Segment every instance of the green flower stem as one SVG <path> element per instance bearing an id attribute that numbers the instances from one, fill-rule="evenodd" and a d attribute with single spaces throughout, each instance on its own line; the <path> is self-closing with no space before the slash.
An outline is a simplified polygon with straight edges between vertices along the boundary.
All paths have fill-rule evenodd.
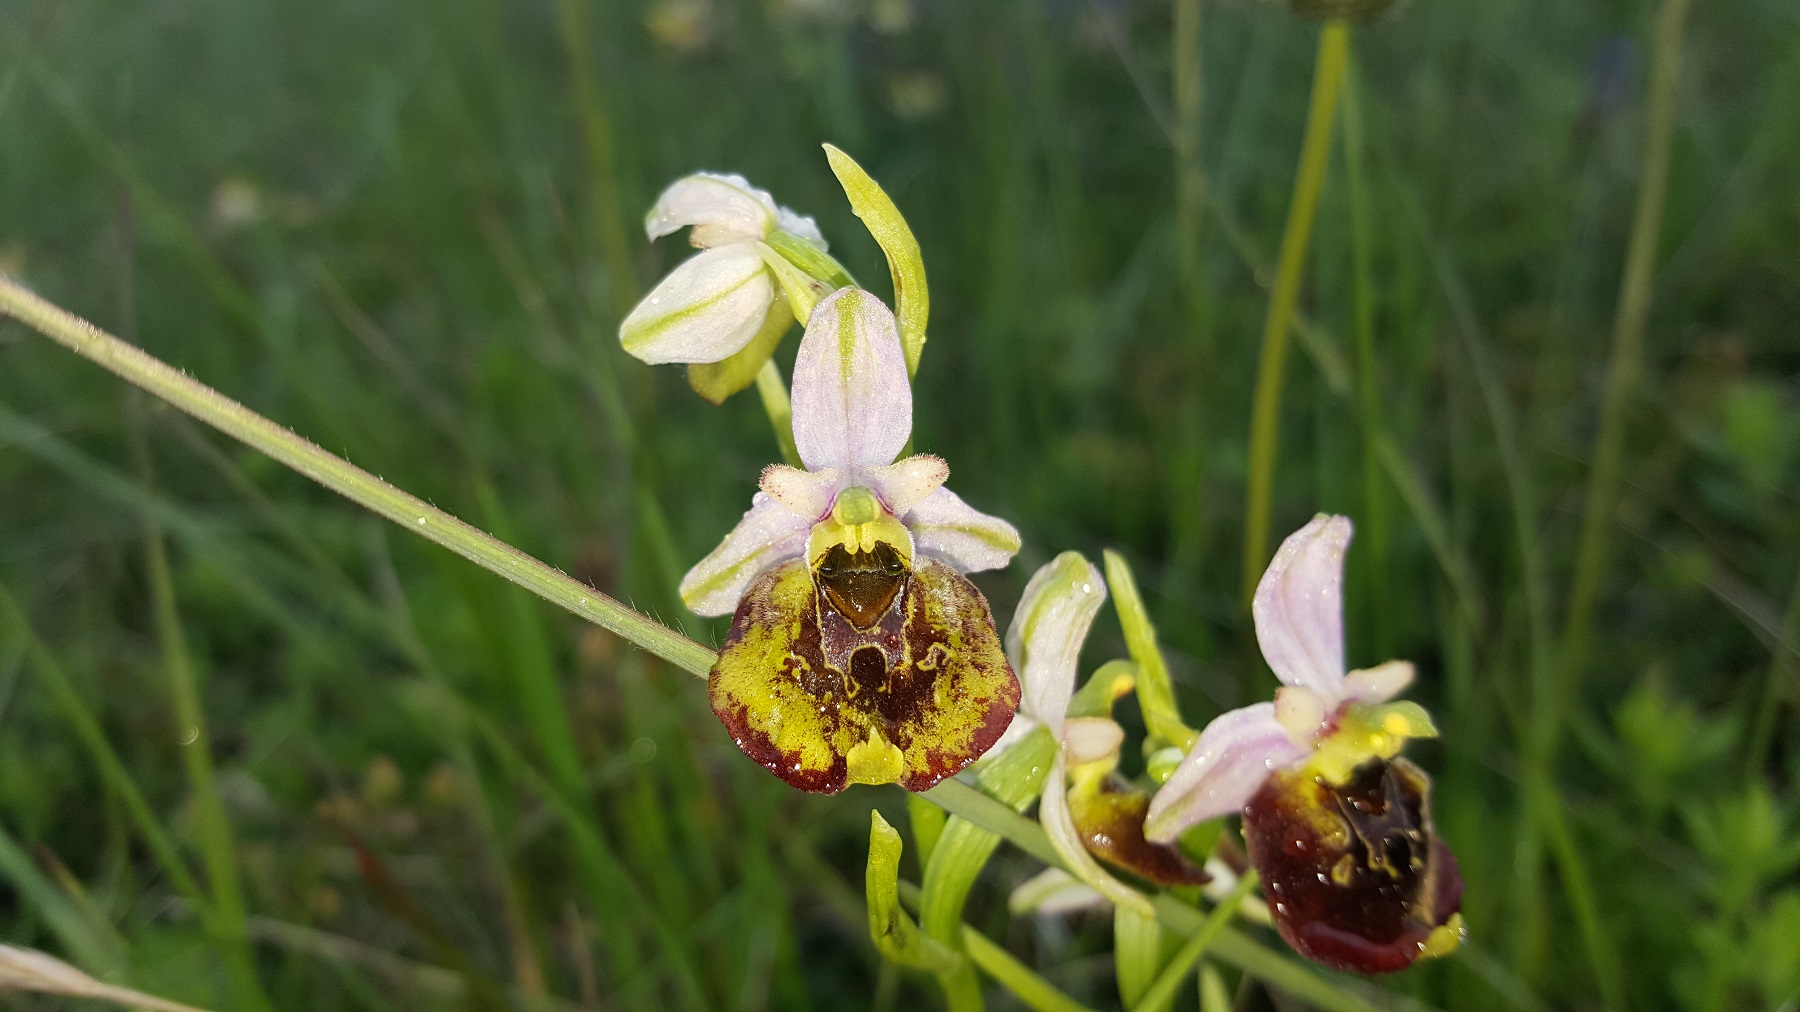
<path id="1" fill-rule="evenodd" d="M 1386 427 L 1381 389 L 1376 366 L 1375 341 L 1376 302 L 1372 250 L 1375 228 L 1365 173 L 1366 152 L 1358 71 L 1353 58 L 1347 67 L 1343 94 L 1344 142 L 1352 250 L 1356 364 L 1356 389 L 1362 423 L 1364 506 L 1360 525 L 1367 552 L 1370 593 L 1365 598 L 1377 602 L 1390 601 L 1388 494 L 1377 447 Z M 1376 656 L 1392 656 L 1394 622 L 1387 608 L 1372 608 Z"/>
<path id="2" fill-rule="evenodd" d="M 1263 334 L 1252 411 L 1246 507 L 1242 599 L 1247 608 L 1267 559 L 1273 476 L 1278 439 L 1280 402 L 1285 380 L 1285 359 L 1313 222 L 1328 163 L 1333 122 L 1347 62 L 1349 27 L 1343 19 L 1333 19 L 1324 24 L 1319 38 L 1314 77 L 1300 157 Z"/>
<path id="3" fill-rule="evenodd" d="M 576 614 L 697 675 L 705 676 L 716 658 L 715 652 L 328 452 L 142 351 L 36 296 L 11 279 L 0 274 L 0 314 L 9 315 L 135 385 L 353 501 Z"/>
<path id="4" fill-rule="evenodd" d="M 1201 257 L 1201 236 L 1206 204 L 1205 177 L 1201 157 L 1203 79 L 1202 68 L 1202 0 L 1175 0 L 1172 11 L 1171 42 L 1174 117 L 1172 137 L 1175 159 L 1179 275 L 1190 316 L 1189 324 L 1200 332 L 1202 358 L 1211 358 L 1211 330 L 1199 326 L 1204 293 Z"/>
<path id="5" fill-rule="evenodd" d="M 1219 936 L 1258 881 L 1256 874 L 1253 870 L 1242 875 L 1231 892 L 1208 913 L 1200 928 L 1185 941 L 1134 1007 L 1140 1011 L 1167 1008 L 1173 1000 L 1176 990 L 1207 949 Z"/>
<path id="6" fill-rule="evenodd" d="M 756 388 L 777 440 L 783 459 L 789 466 L 802 467 L 793 433 L 791 399 L 778 367 L 771 358 L 764 363 L 756 377 Z"/>

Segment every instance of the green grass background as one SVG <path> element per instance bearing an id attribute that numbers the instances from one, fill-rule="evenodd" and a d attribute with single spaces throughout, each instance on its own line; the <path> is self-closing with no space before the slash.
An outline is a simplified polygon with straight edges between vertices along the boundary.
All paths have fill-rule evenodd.
<path id="1" fill-rule="evenodd" d="M 1178 122 L 1167 2 L 752 1 L 0 2 L 0 270 L 355 462 L 710 643 L 723 629 L 681 609 L 673 584 L 735 521 L 775 446 L 753 395 L 714 408 L 617 348 L 616 321 L 683 252 L 677 240 L 647 245 L 637 222 L 663 184 L 695 168 L 741 172 L 820 223 L 845 265 L 885 294 L 881 254 L 848 211 L 817 145 L 840 144 L 885 185 L 919 234 L 932 284 L 933 322 L 917 385 L 917 446 L 948 458 L 958 493 L 1021 527 L 1026 547 L 1010 568 L 978 580 L 1004 618 L 1031 570 L 1061 550 L 1119 548 L 1137 567 L 1191 723 L 1270 691 L 1238 598 L 1249 403 L 1270 272 L 1292 184 L 1317 29 L 1267 2 L 1205 0 L 1200 120 Z M 1410 658 L 1445 736 L 1412 753 L 1437 777 L 1436 816 L 1467 877 L 1467 949 L 1384 982 L 1441 1008 L 1791 1009 L 1800 993 L 1799 755 L 1800 477 L 1800 11 L 1784 0 L 1694 6 L 1640 382 L 1628 400 L 1623 482 L 1587 665 L 1556 668 L 1642 147 L 1653 3 L 1417 1 L 1354 37 L 1368 222 L 1355 229 L 1341 133 L 1319 212 L 1283 409 L 1273 526 L 1279 536 L 1324 509 L 1356 519 L 1349 597 L 1350 662 Z M 702 685 L 164 409 L 16 325 L 0 326 L 0 579 L 56 666 L 0 611 L 0 932 L 156 993 L 221 1008 L 405 1009 L 576 1004 L 622 1009 L 931 1007 L 934 985 L 881 966 L 865 933 L 860 887 L 870 805 L 902 818 L 898 791 L 806 798 L 742 759 L 707 709 Z M 1085 1002 L 1115 1003 L 1105 923 L 1008 920 L 1003 895 L 1034 866 L 1003 852 L 973 897 L 970 920 Z M 1178 215 L 1176 133 L 1198 128 L 1204 214 Z M 250 951 L 213 944 L 205 918 L 246 919 Z M 1093 663 L 1123 653 L 1116 622 L 1103 617 L 1088 651 Z M 1371 310 L 1369 372 L 1358 354 L 1357 299 Z"/>

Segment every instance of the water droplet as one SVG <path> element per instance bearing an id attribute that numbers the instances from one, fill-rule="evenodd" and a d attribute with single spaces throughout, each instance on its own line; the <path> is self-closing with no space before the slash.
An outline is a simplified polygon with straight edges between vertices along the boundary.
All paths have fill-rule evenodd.
<path id="1" fill-rule="evenodd" d="M 179 743 L 182 746 L 192 745 L 199 738 L 199 730 L 197 726 L 189 725 L 186 729 Z"/>
<path id="2" fill-rule="evenodd" d="M 416 521 L 418 525 L 423 526 L 427 524 L 428 518 L 424 516 L 419 516 Z"/>
<path id="3" fill-rule="evenodd" d="M 636 762 L 641 764 L 650 762 L 656 756 L 657 746 L 654 740 L 648 737 L 639 737 L 632 745 L 630 751 L 631 758 Z"/>

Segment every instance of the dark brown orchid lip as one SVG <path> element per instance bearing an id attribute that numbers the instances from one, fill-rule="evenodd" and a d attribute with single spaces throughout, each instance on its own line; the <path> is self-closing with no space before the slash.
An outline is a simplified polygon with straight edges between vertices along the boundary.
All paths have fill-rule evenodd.
<path id="1" fill-rule="evenodd" d="M 909 574 L 897 550 L 886 542 L 879 542 L 872 551 L 851 553 L 842 545 L 834 545 L 814 569 L 815 581 L 822 591 L 825 602 L 858 629 L 868 629 L 891 610 L 905 587 Z"/>
<path id="2" fill-rule="evenodd" d="M 864 595 L 861 585 L 833 586 L 842 569 L 819 581 L 802 561 L 788 563 L 755 580 L 740 603 L 729 635 L 708 683 L 714 711 L 743 752 L 798 789 L 831 794 L 854 782 L 897 782 L 913 792 L 928 789 L 982 755 L 1004 733 L 1020 700 L 1020 686 L 1004 654 L 985 599 L 967 579 L 936 560 L 919 560 L 881 608 L 882 594 Z M 869 559 L 875 576 L 886 577 L 879 543 Z"/>
<path id="3" fill-rule="evenodd" d="M 1279 932 L 1294 949 L 1310 959 L 1339 970 L 1380 974 L 1404 969 L 1426 953 L 1452 944 L 1458 936 L 1462 881 L 1453 856 L 1434 833 L 1430 816 L 1428 776 L 1411 762 L 1373 759 L 1356 767 L 1342 784 L 1332 784 L 1306 770 L 1276 772 L 1266 782 L 1245 808 L 1244 836 Z"/>
<path id="4" fill-rule="evenodd" d="M 1113 773 L 1091 790 L 1071 790 L 1068 800 L 1072 820 L 1088 851 L 1109 864 L 1160 885 L 1203 885 L 1210 881 L 1210 876 L 1184 856 L 1177 846 L 1151 843 L 1144 836 L 1143 825 L 1150 797 Z"/>

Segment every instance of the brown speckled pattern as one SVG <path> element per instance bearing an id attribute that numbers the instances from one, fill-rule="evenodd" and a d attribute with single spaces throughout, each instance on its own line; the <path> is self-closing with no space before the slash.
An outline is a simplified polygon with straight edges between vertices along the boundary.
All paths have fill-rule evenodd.
<path id="1" fill-rule="evenodd" d="M 834 607 L 802 562 L 789 563 L 760 577 L 743 597 L 708 687 L 713 708 L 743 752 L 797 789 L 832 794 L 848 785 L 848 751 L 868 738 L 871 725 L 900 750 L 905 764 L 898 781 L 908 790 L 925 791 L 983 754 L 1005 732 L 1020 701 L 1020 686 L 1006 658 L 985 599 L 967 579 L 941 563 L 926 559 L 917 563 L 890 607 L 865 628 L 858 628 Z"/>
<path id="2" fill-rule="evenodd" d="M 1269 778 L 1245 808 L 1244 836 L 1281 936 L 1301 955 L 1335 969 L 1372 974 L 1401 970 L 1415 962 L 1432 930 L 1445 922 L 1459 909 L 1463 883 L 1453 857 L 1433 832 L 1429 807 L 1430 781 L 1418 767 L 1403 759 L 1370 761 L 1356 768 L 1347 783 L 1335 787 L 1306 772 L 1279 772 Z"/>

